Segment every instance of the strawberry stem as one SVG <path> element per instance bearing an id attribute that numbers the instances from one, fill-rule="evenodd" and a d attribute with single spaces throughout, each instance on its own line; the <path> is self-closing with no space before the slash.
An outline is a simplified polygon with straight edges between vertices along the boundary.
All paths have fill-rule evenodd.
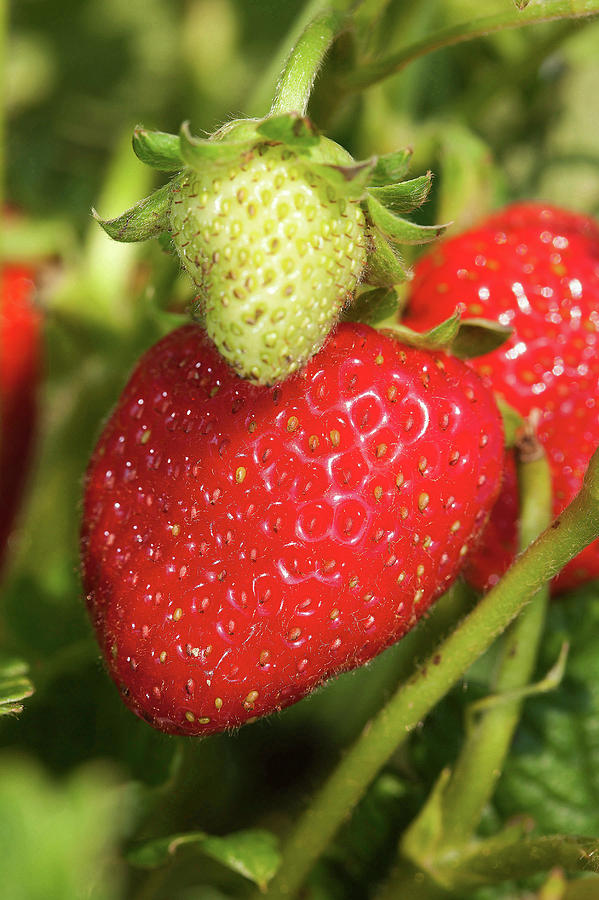
<path id="1" fill-rule="evenodd" d="M 443 820 L 442 844 L 446 847 L 464 845 L 478 826 L 482 813 L 493 792 L 501 771 L 520 717 L 522 700 L 497 704 L 480 717 L 467 736 L 444 793 L 442 802 Z M 495 696 L 516 691 L 528 685 L 532 677 L 544 626 L 550 587 L 545 584 L 503 637 L 493 687 Z M 552 497 L 550 469 L 542 452 L 540 457 L 529 461 L 520 460 L 518 470 L 520 494 L 520 525 L 519 548 L 522 552 L 551 522 Z"/>
<path id="2" fill-rule="evenodd" d="M 417 670 L 408 682 L 400 685 L 395 694 L 357 740 L 299 820 L 284 847 L 281 866 L 267 893 L 270 899 L 294 897 L 312 867 L 360 799 L 375 776 L 403 741 L 528 603 L 541 587 L 586 546 L 599 536 L 599 450 L 592 457 L 581 491 L 549 528 L 519 557 L 501 580 Z"/>
<path id="3" fill-rule="evenodd" d="M 8 6 L 7 0 L 0 0 L 0 96 L 6 97 L 6 83 L 7 79 L 6 70 L 8 29 L 9 25 Z M 5 105 L 3 102 L 0 106 L 0 211 L 4 209 L 5 191 L 6 117 Z"/>
<path id="4" fill-rule="evenodd" d="M 294 46 L 308 25 L 320 14 L 329 7 L 325 0 L 308 0 L 307 4 L 303 7 L 285 35 L 270 62 L 253 88 L 244 106 L 245 111 L 248 116 L 261 117 L 269 106 L 273 93 L 273 86 L 277 84 L 280 79 L 281 73 L 289 56 L 289 48 Z"/>
<path id="5" fill-rule="evenodd" d="M 331 44 L 340 32 L 347 18 L 341 12 L 326 12 L 318 16 L 308 25 L 291 51 L 278 82 L 270 114 L 295 113 L 305 115 L 315 79 Z"/>
<path id="6" fill-rule="evenodd" d="M 347 92 L 363 90 L 397 73 L 416 59 L 440 49 L 489 35 L 500 31 L 559 20 L 594 16 L 599 14 L 599 2 L 595 0 L 547 0 L 543 3 L 521 9 L 514 8 L 501 13 L 477 19 L 437 31 L 423 39 L 407 46 L 399 51 L 371 64 L 356 69 L 345 76 L 342 87 Z"/>

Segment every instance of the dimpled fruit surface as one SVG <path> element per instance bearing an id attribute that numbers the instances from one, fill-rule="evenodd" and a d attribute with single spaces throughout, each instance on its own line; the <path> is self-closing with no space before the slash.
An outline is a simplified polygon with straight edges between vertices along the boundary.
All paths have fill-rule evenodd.
<path id="1" fill-rule="evenodd" d="M 343 324 L 300 374 L 271 389 L 237 379 L 198 326 L 183 326 L 152 347 L 140 361 L 98 443 L 87 472 L 82 533 L 83 578 L 89 611 L 109 670 L 130 708 L 160 730 L 183 734 L 206 734 L 236 726 L 294 703 L 333 674 L 361 665 L 402 636 L 454 579 L 470 545 L 485 522 L 499 487 L 503 440 L 501 421 L 491 394 L 471 368 L 443 354 L 410 349 L 364 325 Z"/>
<path id="2" fill-rule="evenodd" d="M 489 380 L 494 390 L 525 417 L 532 414 L 551 467 L 556 516 L 579 491 L 588 462 L 599 443 L 599 225 L 589 217 L 542 204 L 520 203 L 503 209 L 473 229 L 439 244 L 432 253 L 418 261 L 404 324 L 422 332 L 451 313 L 462 303 L 465 316 L 492 318 L 513 329 L 513 336 L 500 348 L 468 363 Z M 516 553 L 518 501 L 514 464 L 508 453 L 504 487 L 478 551 L 468 561 L 467 576 L 481 590 L 495 584 Z M 554 594 L 599 576 L 599 542 L 594 542 L 564 568 L 552 584 Z"/>

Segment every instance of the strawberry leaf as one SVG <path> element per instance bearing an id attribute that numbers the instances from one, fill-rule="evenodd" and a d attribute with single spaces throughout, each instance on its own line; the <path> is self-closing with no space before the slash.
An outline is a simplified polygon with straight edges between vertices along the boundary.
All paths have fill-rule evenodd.
<path id="1" fill-rule="evenodd" d="M 301 150 L 315 146 L 320 142 L 320 137 L 316 128 L 309 118 L 290 113 L 268 118 L 257 128 L 257 133 L 268 140 L 278 143 L 282 143 L 293 149 Z"/>
<path id="2" fill-rule="evenodd" d="M 392 212 L 401 213 L 409 212 L 423 204 L 430 192 L 432 181 L 432 173 L 428 172 L 427 174 L 410 180 L 378 187 L 370 187 L 367 192 Z"/>
<path id="3" fill-rule="evenodd" d="M 425 226 L 414 223 L 395 215 L 373 196 L 370 193 L 365 202 L 367 211 L 374 225 L 393 242 L 403 244 L 424 244 L 436 240 L 446 229 L 448 225 L 434 226 Z"/>
<path id="4" fill-rule="evenodd" d="M 161 171 L 174 172 L 181 170 L 184 164 L 180 149 L 180 140 L 178 136 L 158 131 L 150 131 L 138 125 L 134 130 L 132 140 L 133 150 L 140 161 Z"/>
<path id="5" fill-rule="evenodd" d="M 498 788 L 495 804 L 499 812 L 506 817 L 525 811 L 533 817 L 542 832 L 562 830 L 580 834 L 598 834 L 599 828 L 599 584 L 592 582 L 568 598 L 562 598 L 550 607 L 545 639 L 542 646 L 538 669 L 539 676 L 554 662 L 561 646 L 566 641 L 571 644 L 564 679 L 556 690 L 527 702 L 524 716 Z"/>
<path id="6" fill-rule="evenodd" d="M 261 829 L 253 829 L 233 833 L 224 837 L 216 837 L 200 832 L 191 832 L 173 835 L 149 841 L 131 850 L 128 855 L 128 861 L 133 865 L 144 868 L 155 868 L 165 864 L 183 846 L 192 845 L 201 852 L 264 889 L 277 870 L 280 862 L 277 838 L 268 831 Z"/>
<path id="7" fill-rule="evenodd" d="M 361 293 L 344 313 L 342 317 L 344 321 L 350 321 L 361 322 L 373 326 L 397 313 L 399 306 L 399 299 L 395 291 L 384 288 L 378 288 Z"/>
<path id="8" fill-rule="evenodd" d="M 379 157 L 373 170 L 370 182 L 371 186 L 382 186 L 399 182 L 404 178 L 408 170 L 411 157 L 413 152 L 411 148 L 407 148 Z"/>
<path id="9" fill-rule="evenodd" d="M 4 851 L 0 860 L 0 878 L 3 896 L 8 899 L 45 897 L 49 900 L 79 900 L 93 895 L 94 900 L 112 900 L 125 894 L 125 876 L 117 848 L 133 811 L 133 797 L 127 788 L 119 787 L 107 766 L 87 765 L 58 781 L 49 776 L 43 766 L 29 758 L 31 754 L 14 750 L 11 757 L 4 756 L 0 768 L 0 817 L 4 836 Z"/>
<path id="10" fill-rule="evenodd" d="M 133 242 L 142 241 L 160 234 L 168 229 L 168 215 L 174 183 L 170 182 L 117 217 L 112 219 L 102 219 L 96 211 L 92 209 L 92 215 L 108 235 L 116 241 L 125 242 Z"/>
<path id="11" fill-rule="evenodd" d="M 28 670 L 27 664 L 22 660 L 14 658 L 3 658 L 0 662 L 0 716 L 19 713 L 23 710 L 22 701 L 31 696 L 34 692 L 33 684 L 27 676 Z"/>

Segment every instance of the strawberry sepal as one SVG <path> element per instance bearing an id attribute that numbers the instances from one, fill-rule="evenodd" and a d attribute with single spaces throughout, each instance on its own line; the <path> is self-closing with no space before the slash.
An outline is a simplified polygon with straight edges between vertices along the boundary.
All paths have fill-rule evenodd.
<path id="1" fill-rule="evenodd" d="M 133 150 L 140 161 L 158 170 L 168 172 L 177 172 L 184 168 L 185 163 L 181 153 L 179 137 L 165 132 L 147 130 L 142 126 L 137 126 L 134 130 L 132 140 Z"/>
<path id="2" fill-rule="evenodd" d="M 168 230 L 168 218 L 172 194 L 176 187 L 176 180 L 165 185 L 127 210 L 119 216 L 112 219 L 104 219 L 100 217 L 96 210 L 92 208 L 92 215 L 110 237 L 120 242 L 137 242 L 155 237 Z"/>
<path id="3" fill-rule="evenodd" d="M 441 350 L 463 360 L 486 354 L 502 345 L 512 335 L 512 329 L 491 320 L 473 318 L 463 319 L 459 306 L 452 316 L 426 332 L 418 332 L 397 322 L 382 329 L 385 333 L 410 346 L 428 350 Z"/>

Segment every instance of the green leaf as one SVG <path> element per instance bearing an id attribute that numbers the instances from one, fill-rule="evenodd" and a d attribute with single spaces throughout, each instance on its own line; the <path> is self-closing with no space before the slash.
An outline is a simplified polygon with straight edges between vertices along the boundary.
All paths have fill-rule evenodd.
<path id="1" fill-rule="evenodd" d="M 208 166 L 221 165 L 229 165 L 241 159 L 247 154 L 251 154 L 251 145 L 248 141 L 216 140 L 203 139 L 195 137 L 190 133 L 189 122 L 184 122 L 181 127 L 180 134 L 180 149 L 183 160 L 188 166 L 199 171 L 204 169 Z"/>
<path id="2" fill-rule="evenodd" d="M 395 152 L 378 157 L 377 161 L 372 173 L 370 184 L 373 186 L 383 186 L 389 184 L 394 184 L 401 181 L 406 175 L 413 152 L 411 148 L 406 148 Z"/>
<path id="3" fill-rule="evenodd" d="M 404 264 L 397 250 L 391 246 L 385 237 L 376 230 L 370 233 L 371 247 L 368 255 L 367 266 L 364 278 L 365 283 L 383 287 L 387 287 L 407 281 L 410 277 L 410 273 Z"/>
<path id="4" fill-rule="evenodd" d="M 306 149 L 317 145 L 321 140 L 318 131 L 309 118 L 291 113 L 266 118 L 257 129 L 258 135 L 276 143 L 281 143 L 298 150 Z"/>
<path id="5" fill-rule="evenodd" d="M 424 244 L 436 240 L 446 229 L 448 225 L 434 226 L 428 226 L 420 225 L 399 217 L 387 209 L 374 196 L 370 195 L 366 197 L 366 207 L 369 215 L 374 225 L 393 242 L 403 244 Z"/>
<path id="6" fill-rule="evenodd" d="M 117 241 L 124 242 L 133 242 L 142 241 L 156 236 L 168 229 L 168 216 L 174 183 L 169 182 L 148 197 L 142 200 L 116 218 L 106 220 L 101 218 L 96 211 L 92 210 L 93 216 L 110 237 Z"/>
<path id="7" fill-rule="evenodd" d="M 399 299 L 395 291 L 384 288 L 376 288 L 364 292 L 359 295 L 343 314 L 343 321 L 361 322 L 373 326 L 396 314 L 399 308 Z"/>
<path id="8" fill-rule="evenodd" d="M 9 657 L 0 659 L 0 716 L 22 713 L 23 707 L 22 701 L 30 697 L 34 692 L 34 687 L 28 676 L 28 666 L 26 662 L 18 658 Z"/>
<path id="9" fill-rule="evenodd" d="M 541 649 L 538 672 L 541 676 L 554 661 L 564 641 L 571 643 L 564 679 L 556 690 L 526 702 L 525 713 L 496 793 L 495 804 L 502 816 L 507 817 L 523 811 L 532 816 L 541 832 L 562 831 L 579 834 L 599 834 L 599 582 L 592 582 L 568 598 L 563 597 L 550 607 L 545 639 Z"/>
<path id="10" fill-rule="evenodd" d="M 352 200 L 360 200 L 364 196 L 374 165 L 374 160 L 369 160 L 346 166 L 309 161 L 310 170 L 321 176 L 334 187 L 337 194 Z"/>
<path id="11" fill-rule="evenodd" d="M 137 126 L 134 130 L 132 140 L 133 149 L 137 157 L 144 163 L 161 171 L 174 172 L 181 170 L 184 164 L 180 148 L 180 140 L 178 136 L 158 131 L 150 131 L 141 126 Z"/>
<path id="12" fill-rule="evenodd" d="M 128 860 L 134 865 L 146 868 L 154 868 L 164 864 L 183 846 L 193 845 L 204 854 L 219 862 L 229 869 L 252 881 L 263 889 L 274 875 L 280 863 L 280 857 L 277 838 L 270 832 L 260 829 L 252 829 L 233 833 L 225 837 L 214 837 L 201 832 L 188 832 L 150 841 L 128 852 Z"/>
<path id="13" fill-rule="evenodd" d="M 102 768 L 89 766 L 74 773 L 67 780 L 53 781 L 37 763 L 15 755 L 0 760 L 0 830 L 5 851 L 0 855 L 0 880 L 3 898 L 13 900 L 81 900 L 85 897 L 97 900 L 115 900 L 124 896 L 124 873 L 118 859 L 117 846 L 129 822 L 131 811 L 130 798 L 126 790 L 118 787 L 111 773 Z"/>
<path id="14" fill-rule="evenodd" d="M 392 212 L 401 213 L 409 212 L 422 205 L 429 195 L 432 182 L 432 173 L 428 172 L 427 174 L 410 180 L 378 187 L 370 187 L 367 192 Z"/>
<path id="15" fill-rule="evenodd" d="M 504 344 L 513 333 L 512 329 L 495 321 L 479 318 L 470 318 L 461 321 L 459 330 L 451 345 L 451 354 L 462 359 L 468 359 L 484 355 L 493 351 Z"/>

